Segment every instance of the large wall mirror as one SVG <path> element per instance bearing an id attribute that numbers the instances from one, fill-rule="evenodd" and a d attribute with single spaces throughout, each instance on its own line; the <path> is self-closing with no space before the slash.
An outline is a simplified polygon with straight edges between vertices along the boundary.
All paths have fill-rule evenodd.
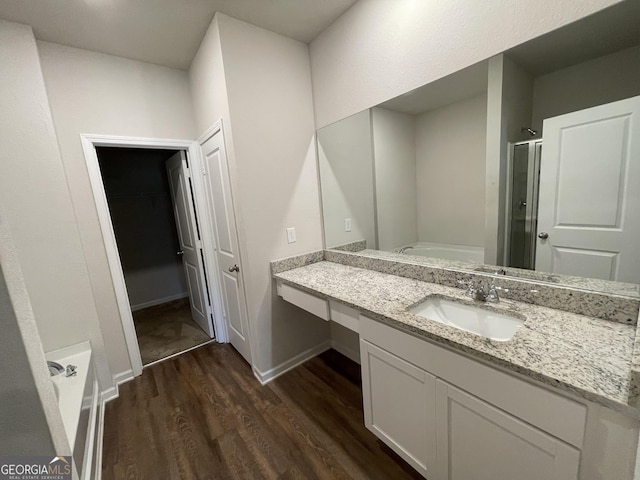
<path id="1" fill-rule="evenodd" d="M 364 239 L 368 248 L 416 257 L 437 258 L 496 266 L 496 270 L 550 282 L 562 281 L 564 275 L 640 284 L 640 27 L 640 2 L 629 0 L 319 130 L 317 136 L 325 241 L 327 249 Z"/>

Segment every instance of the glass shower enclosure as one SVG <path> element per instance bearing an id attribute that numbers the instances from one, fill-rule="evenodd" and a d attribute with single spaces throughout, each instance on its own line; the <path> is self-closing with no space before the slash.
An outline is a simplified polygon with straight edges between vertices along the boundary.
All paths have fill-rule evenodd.
<path id="1" fill-rule="evenodd" d="M 507 266 L 526 269 L 535 269 L 535 259 L 539 181 L 540 166 L 542 147 L 542 140 L 538 139 L 510 144 L 507 195 L 507 209 L 506 262 Z"/>

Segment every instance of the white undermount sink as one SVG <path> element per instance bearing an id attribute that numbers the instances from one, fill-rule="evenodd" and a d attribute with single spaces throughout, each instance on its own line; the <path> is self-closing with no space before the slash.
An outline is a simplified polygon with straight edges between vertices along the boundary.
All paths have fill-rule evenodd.
<path id="1" fill-rule="evenodd" d="M 409 309 L 410 313 L 490 339 L 500 341 L 509 341 L 517 331 L 524 323 L 524 319 L 488 310 L 472 304 L 455 302 L 441 297 L 431 296 L 419 304 Z"/>

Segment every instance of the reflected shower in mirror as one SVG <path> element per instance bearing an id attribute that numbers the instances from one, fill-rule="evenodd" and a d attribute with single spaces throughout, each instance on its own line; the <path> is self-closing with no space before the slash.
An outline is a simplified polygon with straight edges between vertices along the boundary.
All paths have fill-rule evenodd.
<path id="1" fill-rule="evenodd" d="M 507 199 L 508 218 L 506 224 L 508 239 L 507 250 L 507 266 L 534 270 L 537 227 L 537 215 L 540 165 L 542 146 L 541 140 L 512 143 L 509 154 L 508 190 Z"/>
<path id="2" fill-rule="evenodd" d="M 640 18 L 639 2 L 622 3 L 319 130 L 317 135 L 325 237 L 327 249 L 365 238 L 368 248 L 421 256 L 634 283 L 640 283 L 640 253 L 636 233 L 640 235 L 640 197 L 640 140 L 637 98 L 640 94 L 640 30 L 633 19 Z M 537 278 L 558 278 L 539 274 Z"/>

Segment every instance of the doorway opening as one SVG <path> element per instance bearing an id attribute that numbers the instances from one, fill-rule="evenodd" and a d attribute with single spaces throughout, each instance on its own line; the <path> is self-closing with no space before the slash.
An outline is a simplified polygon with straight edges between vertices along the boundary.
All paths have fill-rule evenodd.
<path id="1" fill-rule="evenodd" d="M 188 159 L 186 150 L 169 149 L 96 146 L 96 153 L 133 319 L 142 363 L 146 366 L 213 341 L 214 336 L 211 300 L 205 267 L 192 183 L 188 173 Z"/>

